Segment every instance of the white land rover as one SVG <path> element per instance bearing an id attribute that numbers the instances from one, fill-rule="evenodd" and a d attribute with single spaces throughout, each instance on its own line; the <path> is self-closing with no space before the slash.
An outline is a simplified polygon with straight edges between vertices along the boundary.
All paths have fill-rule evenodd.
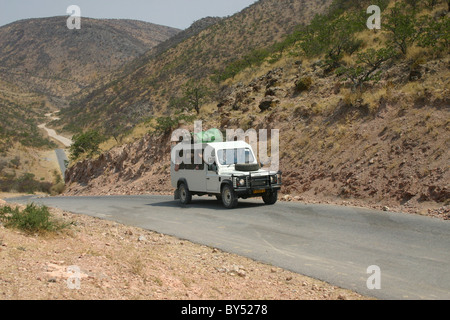
<path id="1" fill-rule="evenodd" d="M 191 149 L 179 152 L 182 148 L 180 143 L 177 151 L 184 161 L 175 160 L 172 153 L 171 170 L 171 184 L 175 189 L 175 200 L 179 200 L 183 206 L 190 203 L 193 195 L 202 196 L 215 196 L 227 208 L 236 208 L 239 198 L 262 197 L 265 204 L 272 205 L 277 202 L 278 192 L 281 188 L 281 172 L 268 171 L 261 169 L 250 145 L 242 141 L 218 142 L 190 145 Z"/>

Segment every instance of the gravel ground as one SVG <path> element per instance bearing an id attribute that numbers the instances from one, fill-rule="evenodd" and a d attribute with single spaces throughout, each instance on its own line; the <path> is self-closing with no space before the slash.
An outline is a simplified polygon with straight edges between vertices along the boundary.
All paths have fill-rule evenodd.
<path id="1" fill-rule="evenodd" d="M 94 218 L 51 209 L 52 214 L 56 218 L 72 224 L 69 228 L 56 234 L 30 235 L 0 226 L 0 300 L 19 300 L 38 299 L 63 300 L 67 299 L 84 300 L 137 299 L 156 300 L 359 300 L 368 298 L 347 290 L 276 267 L 256 262 L 246 258 L 172 237 L 144 230 Z"/>

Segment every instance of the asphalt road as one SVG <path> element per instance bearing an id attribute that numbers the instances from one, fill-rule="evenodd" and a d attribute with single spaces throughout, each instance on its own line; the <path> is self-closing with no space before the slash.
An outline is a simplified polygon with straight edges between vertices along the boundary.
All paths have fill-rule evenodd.
<path id="1" fill-rule="evenodd" d="M 450 222 L 427 217 L 354 208 L 293 203 L 279 203 L 274 206 L 264 206 L 260 200 L 242 200 L 236 210 L 226 210 L 213 198 L 194 198 L 193 204 L 183 208 L 170 197 L 156 196 L 112 196 L 108 197 L 63 197 L 38 199 L 31 197 L 8 200 L 21 203 L 34 202 L 76 213 L 88 215 L 154 231 L 234 253 L 318 279 L 365 295 L 383 299 L 450 299 Z M 374 265 L 380 268 L 381 289 L 367 289 L 367 279 L 373 275 L 367 273 L 368 267 Z"/>
<path id="2" fill-rule="evenodd" d="M 56 149 L 55 151 L 58 163 L 62 176 L 63 182 L 65 179 L 66 166 L 65 162 L 69 160 L 67 156 L 66 151 L 63 149 Z"/>

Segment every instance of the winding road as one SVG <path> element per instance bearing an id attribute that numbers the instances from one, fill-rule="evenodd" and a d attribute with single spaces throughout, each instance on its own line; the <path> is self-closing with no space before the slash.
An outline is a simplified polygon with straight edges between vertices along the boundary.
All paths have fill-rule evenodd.
<path id="1" fill-rule="evenodd" d="M 321 280 L 369 296 L 382 299 L 450 299 L 450 222 L 428 217 L 355 208 L 294 203 L 279 203 L 274 206 L 264 206 L 261 200 L 242 200 L 236 210 L 225 210 L 219 202 L 209 198 L 194 198 L 193 203 L 183 208 L 170 196 L 123 196 L 38 198 L 30 196 L 8 200 L 12 202 L 43 204 L 72 212 L 114 221 L 169 235 L 244 256 Z M 367 283 L 372 274 L 368 273 L 368 267 L 374 265 L 380 268 L 381 289 L 369 289 Z"/>
<path id="2" fill-rule="evenodd" d="M 41 124 L 37 127 L 44 130 L 45 130 L 50 138 L 52 138 L 61 143 L 65 148 L 69 148 L 73 143 L 71 139 L 64 137 L 56 133 L 57 132 L 53 129 L 47 128 L 47 124 Z M 66 163 L 64 162 L 68 161 L 68 158 L 67 153 L 65 149 L 55 149 L 55 151 L 59 167 L 64 180 L 65 179 Z M 59 120 L 59 118 L 53 116 L 53 113 L 49 113 L 45 115 L 45 116 L 51 120 Z"/>

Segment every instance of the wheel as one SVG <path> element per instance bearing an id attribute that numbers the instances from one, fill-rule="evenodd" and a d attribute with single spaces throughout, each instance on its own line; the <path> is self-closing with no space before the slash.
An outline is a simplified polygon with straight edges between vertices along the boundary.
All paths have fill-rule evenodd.
<path id="1" fill-rule="evenodd" d="M 234 190 L 233 189 L 230 185 L 224 185 L 223 189 L 222 190 L 222 200 L 223 204 L 227 209 L 231 209 L 236 207 L 238 203 L 238 198 L 235 194 Z"/>
<path id="2" fill-rule="evenodd" d="M 278 198 L 278 192 L 276 191 L 272 191 L 274 192 L 269 192 L 263 195 L 262 198 L 265 204 L 268 205 L 273 205 L 277 202 Z"/>
<path id="3" fill-rule="evenodd" d="M 190 204 L 192 200 L 192 196 L 186 185 L 183 183 L 181 183 L 179 187 L 180 198 L 180 202 L 182 205 L 186 205 Z"/>

